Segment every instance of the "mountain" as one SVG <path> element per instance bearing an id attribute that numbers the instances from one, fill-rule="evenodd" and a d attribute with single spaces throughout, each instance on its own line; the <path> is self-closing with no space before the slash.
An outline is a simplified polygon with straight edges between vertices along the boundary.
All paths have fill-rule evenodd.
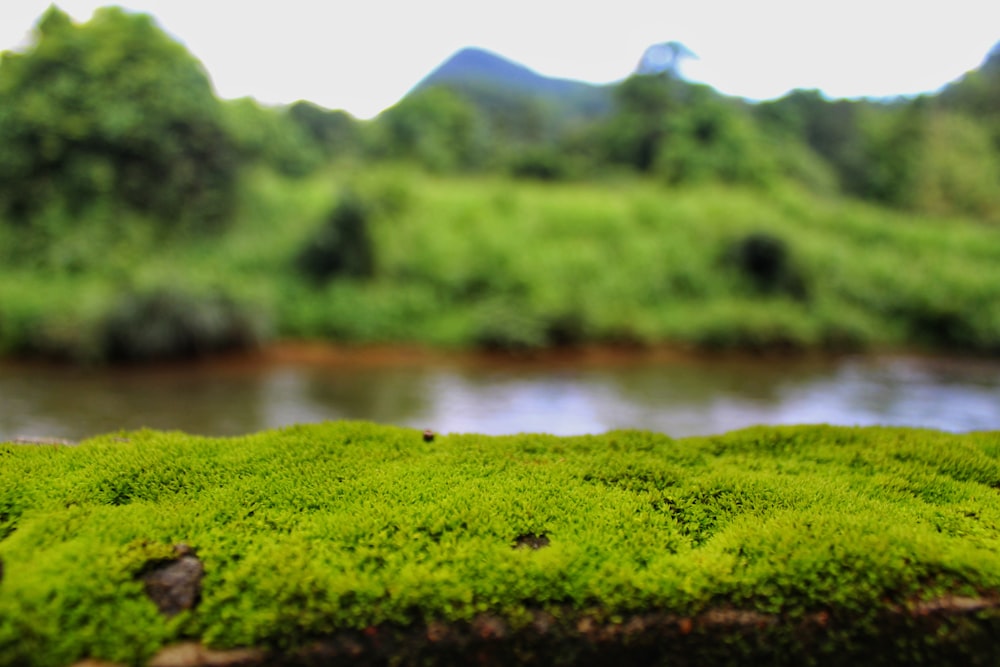
<path id="1" fill-rule="evenodd" d="M 944 106 L 987 121 L 995 130 L 1000 140 L 1000 41 L 992 49 L 980 66 L 944 87 L 937 97 L 939 103 Z"/>
<path id="2" fill-rule="evenodd" d="M 445 86 L 462 94 L 479 107 L 486 109 L 498 104 L 509 105 L 513 99 L 521 103 L 535 104 L 545 108 L 548 113 L 560 116 L 565 120 L 577 120 L 601 116 L 610 111 L 612 105 L 611 88 L 572 80 L 544 76 L 528 68 L 489 51 L 477 48 L 466 48 L 457 52 L 434 70 L 415 86 L 411 94 L 435 86 Z"/>
<path id="3" fill-rule="evenodd" d="M 516 63 L 489 51 L 477 48 L 466 48 L 457 52 L 434 70 L 417 85 L 417 89 L 425 88 L 432 85 L 449 84 L 489 83 L 513 92 L 532 95 L 565 97 L 581 94 L 592 94 L 598 87 L 582 82 L 543 76 L 523 65 Z"/>

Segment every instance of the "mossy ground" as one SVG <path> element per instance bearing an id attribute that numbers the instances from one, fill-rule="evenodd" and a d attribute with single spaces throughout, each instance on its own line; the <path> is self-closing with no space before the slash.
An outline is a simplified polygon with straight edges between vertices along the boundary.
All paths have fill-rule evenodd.
<path id="1" fill-rule="evenodd" d="M 0 445 L 0 665 L 66 665 L 87 657 L 141 665 L 164 646 L 192 639 L 213 647 L 261 647 L 287 655 L 322 638 L 415 628 L 425 644 L 457 627 L 482 639 L 504 634 L 525 651 L 512 656 L 545 655 L 545 641 L 563 648 L 548 656 L 571 661 L 574 636 L 597 647 L 600 633 L 649 662 L 676 662 L 685 646 L 685 664 L 761 655 L 787 664 L 857 662 L 869 658 L 904 663 L 955 655 L 956 664 L 989 663 L 1000 651 L 1000 613 L 1000 432 L 957 435 L 923 430 L 810 426 L 750 429 L 716 437 L 675 440 L 650 432 L 624 431 L 586 437 L 445 435 L 427 443 L 417 430 L 346 422 L 287 428 L 239 438 L 213 439 L 144 430 L 98 437 L 74 447 Z M 196 608 L 165 619 L 146 596 L 139 576 L 150 562 L 170 558 L 177 543 L 189 544 L 204 565 L 201 599 Z M 947 615 L 949 595 L 980 602 L 958 618 Z M 449 650 L 457 663 L 466 658 L 453 641 Z"/>

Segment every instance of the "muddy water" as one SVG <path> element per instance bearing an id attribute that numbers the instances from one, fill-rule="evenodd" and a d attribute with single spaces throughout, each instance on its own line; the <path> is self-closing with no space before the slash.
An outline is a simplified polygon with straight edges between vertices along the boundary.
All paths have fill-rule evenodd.
<path id="1" fill-rule="evenodd" d="M 657 355 L 577 354 L 537 361 L 494 358 L 453 358 L 404 353 L 298 350 L 271 351 L 251 358 L 189 365 L 108 370 L 67 368 L 30 364 L 0 364 L 0 437 L 41 436 L 76 439 L 101 433 L 146 427 L 209 435 L 236 435 L 289 424 L 336 419 L 358 419 L 452 432 L 513 433 L 526 431 L 562 434 L 598 433 L 617 428 L 649 428 L 676 436 L 716 433 L 759 423 L 885 424 L 923 426 L 955 431 L 1000 429 L 1000 362 L 906 357 L 853 357 L 834 360 L 696 359 Z"/>

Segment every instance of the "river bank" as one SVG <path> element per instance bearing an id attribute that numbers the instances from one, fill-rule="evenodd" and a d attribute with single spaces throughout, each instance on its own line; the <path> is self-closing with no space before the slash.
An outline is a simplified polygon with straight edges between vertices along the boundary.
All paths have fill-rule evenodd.
<path id="1" fill-rule="evenodd" d="M 526 354 L 549 349 L 595 345 L 645 347 L 673 346 L 706 352 L 835 353 L 918 348 L 958 354 L 996 355 L 1000 347 L 1000 256 L 991 226 L 975 220 L 911 215 L 787 188 L 761 191 L 711 186 L 669 189 L 645 180 L 540 185 L 496 177 L 463 178 L 373 169 L 357 177 L 357 194 L 367 205 L 373 260 L 372 275 L 311 277 L 296 262 L 339 205 L 335 183 L 345 176 L 328 173 L 300 180 L 284 180 L 262 172 L 246 176 L 245 205 L 231 226 L 211 236 L 127 239 L 137 245 L 87 244 L 85 235 L 53 239 L 52 257 L 17 251 L 11 242 L 0 273 L 0 355 L 36 355 L 86 364 L 190 359 L 287 339 L 331 341 L 349 345 L 395 345 Z"/>

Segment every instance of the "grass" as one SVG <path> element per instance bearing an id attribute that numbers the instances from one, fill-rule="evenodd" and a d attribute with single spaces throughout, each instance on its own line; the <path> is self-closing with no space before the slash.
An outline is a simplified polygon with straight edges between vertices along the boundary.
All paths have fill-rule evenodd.
<path id="1" fill-rule="evenodd" d="M 259 646 L 288 654 L 319 639 L 351 631 L 363 638 L 414 628 L 425 644 L 430 627 L 480 628 L 487 617 L 543 656 L 546 643 L 530 633 L 543 613 L 561 639 L 554 662 L 583 660 L 595 645 L 586 623 L 619 631 L 616 651 L 648 650 L 655 659 L 723 665 L 754 657 L 775 664 L 900 664 L 934 659 L 953 664 L 987 664 L 996 655 L 1000 580 L 1000 433 L 948 434 L 925 430 L 812 426 L 750 429 L 720 436 L 677 440 L 649 432 L 623 431 L 586 437 L 446 435 L 427 443 L 414 429 L 342 422 L 288 428 L 239 438 L 211 439 L 149 430 L 93 438 L 76 447 L 0 445 L 0 664 L 58 666 L 89 657 L 140 665 L 165 645 L 191 639 L 216 647 Z M 145 595 L 139 575 L 182 542 L 191 546 L 206 568 L 197 608 L 164 619 Z M 647 643 L 621 629 L 653 614 L 665 615 L 673 640 Z M 988 602 L 974 614 L 928 620 L 922 612 L 949 596 Z M 726 633 L 709 619 L 725 613 L 749 615 L 753 626 Z M 536 549 L 514 547 L 545 536 L 549 544 Z"/>
<path id="2" fill-rule="evenodd" d="M 532 183 L 498 177 L 440 177 L 384 166 L 352 171 L 328 171 L 306 179 L 287 180 L 261 170 L 246 175 L 238 220 L 224 234 L 155 243 L 139 232 L 114 238 L 119 245 L 81 251 L 84 235 L 58 236 L 38 263 L 12 256 L 0 273 L 0 351 L 57 350 L 66 358 L 101 359 L 99 336 L 130 294 L 173 290 L 180 301 L 206 296 L 243 306 L 236 320 L 253 324 L 240 339 L 257 341 L 259 330 L 284 338 L 324 339 L 353 343 L 400 343 L 527 350 L 585 342 L 636 345 L 670 344 L 709 349 L 843 350 L 905 347 L 990 355 L 1000 353 L 1000 250 L 993 227 L 973 220 L 913 216 L 839 199 L 827 199 L 782 185 L 766 190 L 709 185 L 677 189 L 634 178 L 596 182 Z M 370 280 L 346 277 L 318 282 L 298 272 L 296 261 L 324 225 L 346 184 L 366 206 L 374 248 L 374 275 Z M 745 249 L 763 248 L 781 264 L 770 269 L 747 263 Z M 75 257 L 69 265 L 50 258 Z"/>

